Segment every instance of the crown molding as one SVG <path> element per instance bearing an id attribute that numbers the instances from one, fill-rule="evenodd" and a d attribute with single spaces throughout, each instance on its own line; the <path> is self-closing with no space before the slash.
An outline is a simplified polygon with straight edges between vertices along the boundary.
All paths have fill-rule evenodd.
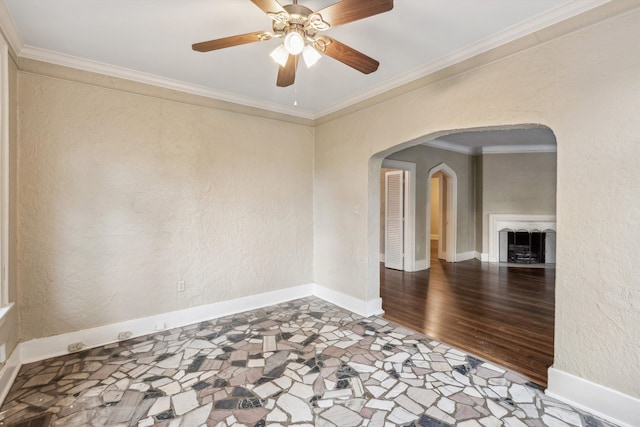
<path id="1" fill-rule="evenodd" d="M 138 71 L 60 53 L 25 45 L 18 56 L 23 58 L 50 63 L 57 65 L 110 76 L 178 91 L 241 105 L 306 119 L 313 120 L 314 116 L 312 112 L 295 108 L 286 107 L 279 104 L 260 101 L 253 98 L 240 96 L 231 93 L 215 90 L 202 86 Z"/>
<path id="2" fill-rule="evenodd" d="M 613 0 L 575 0 L 571 2 L 555 8 L 525 21 L 512 26 L 491 36 L 452 53 L 436 61 L 389 80 L 384 83 L 350 97 L 346 98 L 326 109 L 317 112 L 316 119 L 333 113 L 405 85 L 488 51 L 568 19 L 612 1 Z"/>
<path id="3" fill-rule="evenodd" d="M 370 89 L 344 99 L 323 110 L 317 111 L 304 110 L 284 106 L 280 104 L 262 101 L 250 97 L 240 96 L 185 82 L 72 56 L 25 45 L 3 1 L 0 0 L 0 25 L 15 53 L 20 57 L 41 61 L 166 88 L 196 95 L 310 120 L 316 120 L 417 80 L 510 42 L 555 24 L 612 1 L 613 0 L 575 0 L 508 28 L 491 36 L 448 55 L 439 60 L 387 81 Z"/>
<path id="4" fill-rule="evenodd" d="M 24 43 L 21 36 L 17 30 L 15 23 L 4 2 L 5 1 L 0 0 L 0 28 L 4 34 L 8 42 L 15 54 L 19 56 L 24 46 Z"/>
<path id="5" fill-rule="evenodd" d="M 438 139 L 435 139 L 422 143 L 422 145 L 436 148 L 444 150 L 449 151 L 460 153 L 468 155 L 474 155 L 482 153 L 480 147 L 478 149 L 471 147 L 442 140 Z"/>
<path id="6" fill-rule="evenodd" d="M 503 154 L 526 153 L 548 153 L 557 152 L 557 146 L 550 144 L 542 144 L 538 145 L 520 145 L 498 146 L 489 146 L 481 148 L 479 154 Z"/>
<path id="7" fill-rule="evenodd" d="M 436 139 L 422 143 L 422 145 L 459 153 L 470 155 L 493 154 L 510 154 L 545 153 L 557 152 L 557 146 L 552 144 L 524 145 L 509 145 L 495 146 L 471 147 L 442 140 Z"/>

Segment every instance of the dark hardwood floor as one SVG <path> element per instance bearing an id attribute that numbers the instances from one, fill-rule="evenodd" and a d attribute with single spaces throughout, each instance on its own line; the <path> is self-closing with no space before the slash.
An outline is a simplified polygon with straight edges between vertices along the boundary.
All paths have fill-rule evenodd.
<path id="1" fill-rule="evenodd" d="M 547 386 L 547 368 L 553 363 L 555 292 L 555 269 L 518 267 L 512 268 L 500 267 L 475 260 L 453 263 L 449 263 L 432 257 L 430 270 L 412 273 L 388 269 L 381 264 L 381 293 L 385 318 L 419 331 L 433 338 L 518 372 L 541 386 Z M 436 253 L 432 246 L 432 254 Z"/>

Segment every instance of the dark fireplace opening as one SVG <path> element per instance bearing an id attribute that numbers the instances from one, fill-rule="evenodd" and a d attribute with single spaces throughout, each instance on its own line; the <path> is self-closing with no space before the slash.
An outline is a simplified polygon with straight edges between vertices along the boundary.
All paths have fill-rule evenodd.
<path id="1" fill-rule="evenodd" d="M 522 228 L 514 229 L 504 228 L 498 232 L 499 244 L 499 255 L 498 262 L 507 264 L 556 264 L 556 258 L 555 254 L 556 244 L 556 231 L 550 228 L 544 229 L 533 228 L 527 229 Z"/>
<path id="2" fill-rule="evenodd" d="M 507 235 L 508 248 L 507 253 L 507 261 L 511 263 L 534 264 L 541 263 L 545 263 L 545 247 L 546 233 L 539 231 L 509 231 Z"/>

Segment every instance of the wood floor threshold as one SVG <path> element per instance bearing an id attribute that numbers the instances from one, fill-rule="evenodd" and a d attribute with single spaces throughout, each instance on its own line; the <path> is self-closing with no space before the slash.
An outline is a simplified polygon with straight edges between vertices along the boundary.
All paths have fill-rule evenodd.
<path id="1" fill-rule="evenodd" d="M 386 269 L 381 264 L 380 275 L 384 317 L 401 325 L 420 331 L 428 336 L 486 360 L 511 369 L 543 387 L 547 386 L 547 369 L 553 364 L 554 349 L 555 293 L 555 269 L 497 267 L 475 260 L 453 263 L 432 259 L 430 270 L 410 273 Z"/>

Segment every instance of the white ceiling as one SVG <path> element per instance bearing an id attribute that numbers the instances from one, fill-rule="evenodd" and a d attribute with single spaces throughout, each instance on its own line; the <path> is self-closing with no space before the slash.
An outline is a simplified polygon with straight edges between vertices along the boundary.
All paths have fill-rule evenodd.
<path id="1" fill-rule="evenodd" d="M 294 85 L 287 88 L 276 87 L 277 66 L 268 55 L 280 41 L 272 40 L 205 53 L 191 51 L 191 43 L 255 31 L 270 30 L 271 21 L 262 11 L 248 0 L 0 0 L 1 22 L 14 49 L 21 56 L 133 79 L 305 118 L 314 119 L 425 75 L 605 3 L 610 0 L 396 0 L 392 11 L 328 30 L 328 35 L 380 61 L 379 70 L 369 75 L 364 75 L 328 57 L 324 57 L 311 70 L 301 65 Z M 300 4 L 317 11 L 337 0 L 299 0 Z"/>

